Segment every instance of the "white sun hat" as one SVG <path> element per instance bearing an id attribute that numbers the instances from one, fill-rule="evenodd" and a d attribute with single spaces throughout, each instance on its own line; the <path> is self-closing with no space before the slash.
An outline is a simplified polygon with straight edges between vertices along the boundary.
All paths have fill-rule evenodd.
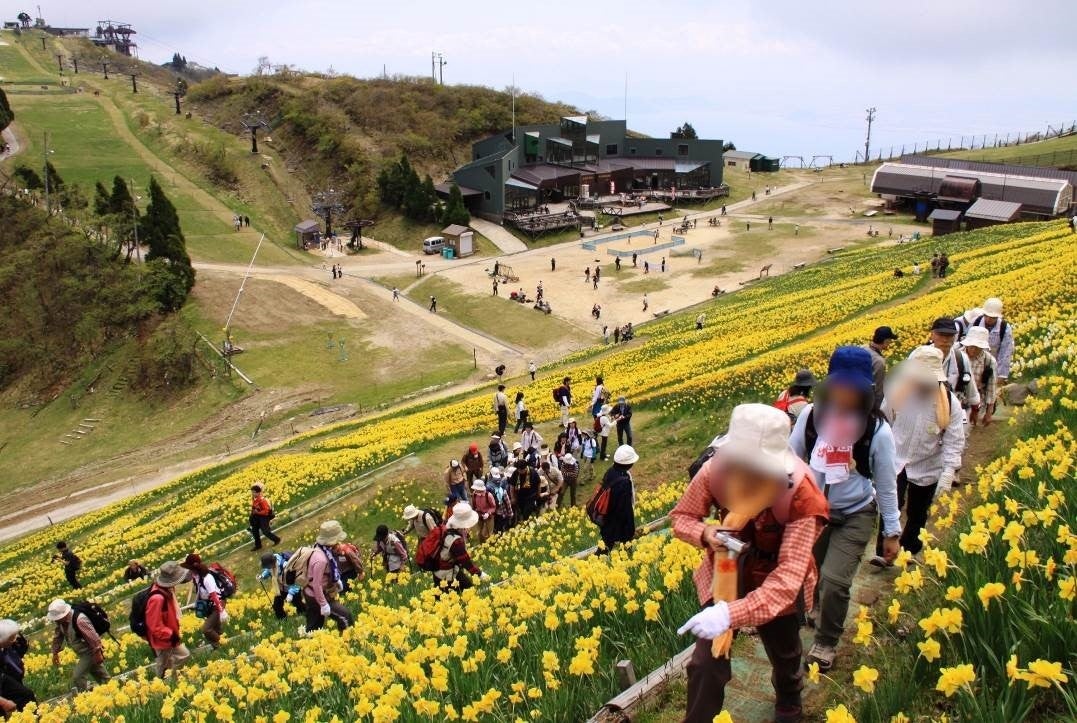
<path id="1" fill-rule="evenodd" d="M 714 441 L 720 458 L 723 462 L 732 462 L 777 479 L 786 480 L 795 470 L 796 457 L 789 446 L 790 423 L 788 414 L 772 406 L 758 403 L 749 403 L 736 406 L 731 414 L 728 433 Z"/>
<path id="2" fill-rule="evenodd" d="M 469 529 L 475 526 L 479 520 L 479 516 L 467 502 L 459 502 L 453 507 L 452 514 L 446 524 L 449 529 Z"/>
<path id="3" fill-rule="evenodd" d="M 63 619 L 72 613 L 72 608 L 67 602 L 62 599 L 56 599 L 49 604 L 46 616 L 49 621 L 53 622 L 57 622 Z"/>
<path id="4" fill-rule="evenodd" d="M 986 300 L 983 307 L 984 311 L 984 316 L 996 318 L 1003 316 L 1003 304 L 1002 300 L 996 297 L 991 297 Z"/>
<path id="5" fill-rule="evenodd" d="M 616 464 L 629 465 L 633 464 L 639 460 L 639 455 L 631 445 L 620 445 L 615 452 L 613 460 Z"/>
<path id="6" fill-rule="evenodd" d="M 986 350 L 990 348 L 989 337 L 989 332 L 987 328 L 982 326 L 978 326 L 970 328 L 962 342 L 965 347 L 976 347 Z"/>

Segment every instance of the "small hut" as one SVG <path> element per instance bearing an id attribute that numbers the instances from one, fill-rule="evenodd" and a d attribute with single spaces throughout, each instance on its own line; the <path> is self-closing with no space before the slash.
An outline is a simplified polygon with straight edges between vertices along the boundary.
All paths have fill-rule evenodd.
<path id="1" fill-rule="evenodd" d="M 1016 221 L 1020 215 L 1022 207 L 1020 203 L 997 200 L 991 200 L 980 198 L 965 211 L 966 229 L 971 230 L 994 225 L 1012 223 Z"/>
<path id="2" fill-rule="evenodd" d="M 456 224 L 454 224 L 442 229 L 441 234 L 445 240 L 445 245 L 453 250 L 453 256 L 457 258 L 469 256 L 475 252 L 474 245 L 474 233 L 469 227 Z"/>
<path id="3" fill-rule="evenodd" d="M 309 219 L 297 224 L 294 228 L 296 235 L 297 243 L 297 247 L 304 250 L 320 245 L 320 227 L 317 221 Z"/>
<path id="4" fill-rule="evenodd" d="M 926 219 L 932 223 L 932 230 L 933 236 L 940 236 L 960 231 L 962 214 L 960 211 L 949 209 L 935 208 Z"/>

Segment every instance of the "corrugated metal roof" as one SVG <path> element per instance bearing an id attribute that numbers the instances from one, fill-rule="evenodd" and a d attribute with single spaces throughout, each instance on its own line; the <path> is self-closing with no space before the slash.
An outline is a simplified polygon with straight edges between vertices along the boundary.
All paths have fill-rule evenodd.
<path id="1" fill-rule="evenodd" d="M 1010 221 L 1018 216 L 1022 207 L 1020 203 L 987 199 L 981 198 L 969 207 L 965 214 L 967 218 L 1001 221 Z"/>
<path id="2" fill-rule="evenodd" d="M 1019 176 L 966 169 L 962 171 L 963 175 L 976 178 L 981 184 L 980 197 L 989 199 L 1022 203 L 1025 212 L 1052 215 L 1065 211 L 1072 202 L 1074 188 L 1066 179 Z M 881 165 L 874 174 L 871 188 L 874 193 L 888 194 L 901 196 L 938 194 L 943 180 L 949 175 L 945 167 L 916 165 L 894 162 L 888 162 Z"/>
<path id="3" fill-rule="evenodd" d="M 706 165 L 705 162 L 689 161 L 675 161 L 674 168 L 675 173 L 683 174 L 696 170 Z"/>
<path id="4" fill-rule="evenodd" d="M 449 236 L 458 236 L 471 230 L 469 227 L 456 224 L 454 224 L 442 229 L 441 234 Z"/>
<path id="5" fill-rule="evenodd" d="M 987 172 L 1035 178 L 1064 179 L 1077 187 L 1077 172 L 1045 167 L 982 162 L 925 155 L 908 155 L 901 157 L 900 161 L 904 164 L 936 167 L 954 170 Z"/>
<path id="6" fill-rule="evenodd" d="M 723 159 L 744 160 L 750 160 L 758 157 L 762 157 L 763 154 L 753 152 L 732 150 L 734 151 L 723 151 Z"/>
<path id="7" fill-rule="evenodd" d="M 959 220 L 961 216 L 961 212 L 955 210 L 938 208 L 933 210 L 926 219 L 933 221 L 950 221 Z"/>
<path id="8" fill-rule="evenodd" d="M 305 220 L 295 225 L 294 230 L 300 233 L 308 233 L 320 230 L 318 222 L 314 220 Z"/>

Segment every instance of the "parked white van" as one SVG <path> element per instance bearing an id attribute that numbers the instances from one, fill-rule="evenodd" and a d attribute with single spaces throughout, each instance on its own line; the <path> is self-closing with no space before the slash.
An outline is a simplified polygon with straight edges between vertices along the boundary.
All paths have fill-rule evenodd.
<path id="1" fill-rule="evenodd" d="M 440 254 L 445 245 L 445 239 L 439 236 L 425 238 L 422 245 L 423 252 L 429 255 Z"/>

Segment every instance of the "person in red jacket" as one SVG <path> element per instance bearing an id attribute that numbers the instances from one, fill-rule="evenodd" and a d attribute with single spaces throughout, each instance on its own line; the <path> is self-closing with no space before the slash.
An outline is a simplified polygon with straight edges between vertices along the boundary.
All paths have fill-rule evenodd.
<path id="1" fill-rule="evenodd" d="M 155 655 L 155 671 L 159 677 L 163 677 L 168 670 L 176 670 L 189 660 L 191 654 L 187 647 L 181 642 L 179 620 L 179 605 L 175 592 L 176 588 L 189 580 L 189 573 L 176 562 L 172 561 L 163 564 L 159 570 L 151 589 L 146 605 L 146 617 L 148 641 Z"/>
<path id="2" fill-rule="evenodd" d="M 818 575 L 811 551 L 824 528 L 829 512 L 827 501 L 814 482 L 809 468 L 788 447 L 789 419 L 785 412 L 765 404 L 742 404 L 733 410 L 727 434 L 715 441 L 715 454 L 701 467 L 671 514 L 675 536 L 707 552 L 694 577 L 702 610 L 678 631 L 695 635 L 698 642 L 688 667 L 687 723 L 710 723 L 724 708 L 724 690 L 732 675 L 729 656 L 714 657 L 711 642 L 729 631 L 754 625 L 773 668 L 772 681 L 776 693 L 775 722 L 790 723 L 802 720 L 801 697 L 803 674 L 801 665 L 800 612 L 810 609 Z M 737 561 L 738 600 L 714 600 L 714 556 L 728 554 L 718 531 L 748 544 Z M 722 528 L 706 521 L 715 510 L 721 519 L 733 523 L 738 516 L 744 524 Z"/>
<path id="3" fill-rule="evenodd" d="M 249 518 L 249 525 L 254 542 L 253 552 L 262 549 L 262 535 L 273 542 L 274 546 L 282 540 L 272 530 L 270 524 L 275 515 L 274 511 L 270 502 L 264 495 L 263 485 L 256 483 L 251 488 L 252 493 L 251 510 Z"/>

